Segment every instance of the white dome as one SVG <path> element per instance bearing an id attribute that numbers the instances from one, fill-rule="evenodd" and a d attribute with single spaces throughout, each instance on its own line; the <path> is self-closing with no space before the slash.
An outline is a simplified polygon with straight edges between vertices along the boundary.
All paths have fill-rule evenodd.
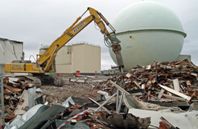
<path id="1" fill-rule="evenodd" d="M 144 2 L 139 2 L 135 4 L 133 4 L 129 6 L 120 12 L 117 17 L 113 23 L 113 25 L 116 29 L 117 33 L 124 32 L 127 30 L 129 31 L 151 29 L 157 29 L 174 30 L 183 33 L 185 37 L 181 23 L 177 16 L 169 9 L 161 4 L 149 1 L 142 1 Z"/>
<path id="2" fill-rule="evenodd" d="M 176 59 L 179 55 L 181 51 L 183 44 L 183 40 L 186 35 L 183 30 L 181 23 L 176 15 L 171 11 L 169 9 L 158 3 L 153 2 L 149 1 L 142 1 L 144 2 L 139 2 L 135 4 L 131 5 L 120 12 L 117 17 L 113 23 L 113 25 L 116 30 L 118 39 L 121 41 L 121 45 L 122 49 L 121 51 L 126 71 L 133 67 L 137 65 L 146 65 L 151 63 L 155 61 L 171 61 Z M 110 53 L 114 61 L 116 62 L 114 53 L 110 49 Z"/>

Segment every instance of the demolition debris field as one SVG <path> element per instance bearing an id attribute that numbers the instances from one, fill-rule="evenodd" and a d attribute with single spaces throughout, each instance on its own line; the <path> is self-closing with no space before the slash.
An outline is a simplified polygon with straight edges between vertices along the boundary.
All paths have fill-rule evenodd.
<path id="1" fill-rule="evenodd" d="M 47 101 L 48 100 L 50 102 L 61 102 L 65 101 L 68 97 L 72 96 L 77 97 L 87 98 L 88 97 L 94 96 L 96 95 L 96 91 L 93 87 L 92 85 L 85 83 L 73 83 L 71 82 L 64 85 L 65 86 L 60 87 L 45 85 L 40 88 L 42 89 L 44 94 L 48 95 Z"/>
<path id="2" fill-rule="evenodd" d="M 5 118 L 6 122 L 12 122 L 7 128 L 14 126 L 18 120 L 20 115 L 29 113 L 35 111 L 31 108 L 39 107 L 39 104 L 44 104 L 41 108 L 48 108 L 42 113 L 47 115 L 40 120 L 36 119 L 40 114 L 36 114 L 31 118 L 24 120 L 24 124 L 20 125 L 24 129 L 30 125 L 34 128 L 49 127 L 56 123 L 56 127 L 68 126 L 64 121 L 70 122 L 74 119 L 80 122 L 83 122 L 83 126 L 88 126 L 92 129 L 97 129 L 102 128 L 106 129 L 123 128 L 138 128 L 145 129 L 149 127 L 153 124 L 161 129 L 165 126 L 169 129 L 176 129 L 176 125 L 181 128 L 192 128 L 192 126 L 198 127 L 193 121 L 197 119 L 198 101 L 198 67 L 187 60 L 181 60 L 183 61 L 166 62 L 160 63 L 156 62 L 146 66 L 138 66 L 125 73 L 110 76 L 98 75 L 82 75 L 78 77 L 71 75 L 60 75 L 64 80 L 64 86 L 59 87 L 48 85 L 34 87 L 36 86 L 27 80 L 9 77 L 4 78 L 4 89 L 5 113 Z M 149 117 L 141 116 L 142 115 L 152 111 L 157 114 Z M 165 109 L 168 114 L 167 116 L 162 113 Z M 59 113 L 64 111 L 68 113 L 60 114 Z M 174 121 L 177 117 L 180 121 Z M 181 124 L 186 122 L 189 124 L 183 125 Z M 185 119 L 186 114 L 181 113 L 189 113 Z M 140 112 L 137 116 L 136 111 Z M 44 120 L 49 122 L 42 123 Z M 16 122 L 12 120 L 16 118 Z M 63 124 L 60 124 L 60 119 Z M 33 122 L 37 124 L 30 124 Z"/>

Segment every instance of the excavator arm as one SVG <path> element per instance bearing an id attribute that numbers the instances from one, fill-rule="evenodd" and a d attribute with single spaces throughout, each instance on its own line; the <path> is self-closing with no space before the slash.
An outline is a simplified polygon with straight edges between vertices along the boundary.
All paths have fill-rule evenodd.
<path id="1" fill-rule="evenodd" d="M 78 17 L 76 21 L 59 37 L 54 41 L 52 43 L 44 53 L 38 56 L 38 58 L 35 65 L 30 63 L 28 64 L 22 64 L 24 65 L 20 67 L 28 67 L 26 68 L 22 68 L 19 70 L 15 68 L 15 73 L 17 70 L 17 72 L 36 73 L 42 73 L 51 71 L 52 69 L 53 62 L 58 51 L 74 37 L 82 30 L 93 21 L 97 24 L 96 25 L 100 28 L 101 33 L 103 33 L 105 37 L 105 39 L 109 42 L 110 46 L 115 54 L 116 56 L 118 65 L 120 70 L 122 70 L 124 66 L 123 67 L 123 63 L 120 51 L 121 51 L 120 42 L 116 37 L 115 34 L 115 30 L 111 25 L 101 13 L 94 9 L 89 7 L 80 17 Z M 89 12 L 91 14 L 83 19 L 82 18 L 86 12 Z M 13 65 L 9 65 L 11 66 L 7 67 L 7 71 L 11 70 L 9 71 L 11 72 Z M 112 32 L 110 33 L 106 27 L 107 25 Z"/>
<path id="2" fill-rule="evenodd" d="M 52 64 L 57 52 L 60 49 L 66 44 L 82 30 L 93 21 L 94 21 L 101 31 L 110 42 L 111 42 L 111 46 L 117 58 L 118 65 L 120 66 L 120 69 L 123 68 L 123 64 L 122 59 L 120 52 L 121 48 L 119 44 L 121 42 L 116 38 L 115 34 L 115 30 L 101 13 L 94 9 L 89 7 L 81 16 L 77 18 L 77 19 L 61 36 L 55 40 L 43 54 L 38 58 L 37 62 L 44 71 L 47 72 L 51 70 Z M 82 20 L 81 20 L 83 16 L 87 11 L 91 14 L 90 15 Z M 106 27 L 106 24 L 112 30 L 111 35 L 109 32 Z"/>

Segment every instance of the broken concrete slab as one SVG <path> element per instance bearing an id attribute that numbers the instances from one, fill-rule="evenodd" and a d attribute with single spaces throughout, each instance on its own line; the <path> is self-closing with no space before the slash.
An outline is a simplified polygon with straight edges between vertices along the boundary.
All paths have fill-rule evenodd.
<path id="1" fill-rule="evenodd" d="M 171 112 L 166 110 L 154 111 L 145 110 L 137 109 L 129 109 L 129 113 L 130 113 L 136 116 L 143 117 L 151 117 L 151 125 L 153 125 L 159 127 L 160 118 L 163 117 L 173 124 L 174 125 L 180 129 L 198 129 L 198 111 L 185 112 L 177 113 Z"/>
<path id="2" fill-rule="evenodd" d="M 110 127 L 118 129 L 146 129 L 149 127 L 150 123 L 150 119 L 149 117 L 145 118 L 143 118 L 137 117 L 131 114 L 119 114 L 117 113 L 107 114 L 104 112 L 99 112 L 100 114 L 99 118 L 103 121 L 108 123 Z"/>
<path id="3" fill-rule="evenodd" d="M 47 121 L 52 119 L 53 118 L 54 118 L 59 114 L 64 112 L 65 108 L 65 107 L 58 105 L 54 105 L 51 107 L 46 107 L 43 109 L 39 109 L 43 111 L 37 111 L 37 113 L 27 121 L 24 125 L 19 128 L 20 129 L 39 129 L 37 128 L 41 129 Z"/>
<path id="4" fill-rule="evenodd" d="M 34 116 L 34 115 L 39 109 L 40 108 L 44 105 L 41 104 L 39 104 L 33 107 L 25 113 L 22 115 L 17 115 L 17 116 L 12 122 L 8 124 L 9 123 L 6 124 L 5 129 L 14 129 L 12 128 L 17 129 L 21 127 L 21 126 L 33 116 Z"/>

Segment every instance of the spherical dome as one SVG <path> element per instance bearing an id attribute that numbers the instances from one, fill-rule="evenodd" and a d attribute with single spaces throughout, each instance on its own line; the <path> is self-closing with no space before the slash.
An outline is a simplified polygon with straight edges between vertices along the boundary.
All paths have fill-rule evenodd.
<path id="1" fill-rule="evenodd" d="M 181 23 L 177 16 L 169 9 L 161 4 L 149 1 L 143 1 L 135 4 L 131 5 L 120 12 L 117 17 L 113 23 L 113 25 L 116 30 L 116 34 L 118 38 L 121 42 L 121 46 L 122 48 L 121 52 L 126 70 L 127 70 L 137 65 L 146 65 L 156 61 L 162 62 L 163 61 L 171 61 L 176 59 L 179 55 L 181 51 L 183 44 L 184 38 L 186 35 L 183 30 Z M 110 53 L 114 61 L 116 62 L 114 53 L 110 49 Z"/>

